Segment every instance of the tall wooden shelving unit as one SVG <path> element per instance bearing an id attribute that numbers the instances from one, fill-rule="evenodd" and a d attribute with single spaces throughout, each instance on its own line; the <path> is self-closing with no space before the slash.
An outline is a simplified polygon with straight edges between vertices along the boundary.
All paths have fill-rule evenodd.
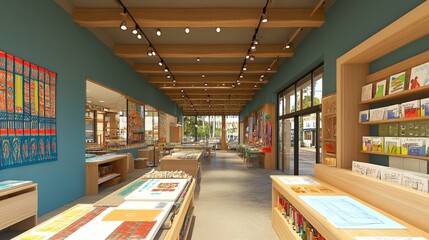
<path id="1" fill-rule="evenodd" d="M 391 231 L 391 236 L 429 236 L 429 227 L 427 223 L 429 219 L 429 194 L 359 174 L 351 171 L 352 162 L 357 160 L 367 162 L 370 154 L 361 151 L 362 145 L 362 136 L 369 136 L 369 124 L 380 124 L 385 122 L 359 124 L 359 112 L 368 109 L 370 103 L 383 103 L 387 105 L 404 102 L 404 98 L 412 100 L 427 97 L 429 92 L 429 87 L 424 87 L 414 90 L 404 90 L 403 92 L 361 102 L 361 88 L 368 83 L 374 82 L 399 72 L 405 71 L 421 63 L 429 61 L 429 51 L 425 52 L 372 74 L 369 74 L 369 64 L 374 61 L 416 40 L 429 34 L 429 1 L 425 1 L 414 9 L 386 27 L 339 58 L 336 64 L 337 68 L 336 117 L 336 165 L 332 167 L 321 164 L 315 165 L 315 179 L 328 184 L 360 200 L 405 222 L 410 225 L 407 230 L 415 227 L 425 232 L 409 235 L 404 232 Z M 291 227 L 288 231 L 288 223 L 276 209 L 276 201 L 280 194 L 292 203 L 315 228 L 323 233 L 330 239 L 350 239 L 339 235 L 342 230 L 332 229 L 326 229 L 326 224 L 319 225 L 325 220 L 320 214 L 307 211 L 306 206 L 302 201 L 296 201 L 295 197 L 288 194 L 288 186 L 281 185 L 273 179 L 273 226 L 279 236 L 289 239 L 298 239 Z M 366 236 L 368 232 L 364 231 L 358 236 Z"/>
<path id="2" fill-rule="evenodd" d="M 322 102 L 322 134 L 321 138 L 322 142 L 322 164 L 334 166 L 336 165 L 336 94 L 331 94 L 331 95 L 323 97 Z"/>

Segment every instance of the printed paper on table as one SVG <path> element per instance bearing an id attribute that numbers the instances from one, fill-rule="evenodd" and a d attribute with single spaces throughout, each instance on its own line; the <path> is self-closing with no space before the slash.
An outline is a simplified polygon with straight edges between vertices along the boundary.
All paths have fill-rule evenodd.
<path id="1" fill-rule="evenodd" d="M 318 182 L 308 177 L 279 177 L 279 178 L 284 184 L 289 185 L 312 185 L 319 184 Z"/>
<path id="2" fill-rule="evenodd" d="M 399 92 L 404 90 L 405 82 L 405 72 L 402 72 L 389 77 L 389 94 L 391 94 Z"/>
<path id="3" fill-rule="evenodd" d="M 406 229 L 406 227 L 381 214 L 380 213 L 361 203 L 348 196 L 299 196 L 302 200 L 325 218 L 335 227 L 339 229 Z"/>
<path id="4" fill-rule="evenodd" d="M 188 179 L 151 179 L 146 182 L 123 199 L 126 201 L 175 201 L 179 196 L 183 190 L 187 183 Z"/>
<path id="5" fill-rule="evenodd" d="M 417 88 L 422 86 L 429 85 L 429 62 L 426 62 L 411 69 L 409 90 L 410 89 Z"/>

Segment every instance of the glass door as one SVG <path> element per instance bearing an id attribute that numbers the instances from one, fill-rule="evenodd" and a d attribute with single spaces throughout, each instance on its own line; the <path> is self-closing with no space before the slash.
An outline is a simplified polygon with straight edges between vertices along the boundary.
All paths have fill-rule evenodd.
<path id="1" fill-rule="evenodd" d="M 319 152 L 318 136 L 317 131 L 319 124 L 317 124 L 318 119 L 319 121 L 318 114 L 320 113 L 313 113 L 307 115 L 299 116 L 299 168 L 299 175 L 314 175 L 314 166 L 318 158 Z"/>
<path id="2" fill-rule="evenodd" d="M 282 136 L 283 144 L 283 153 L 282 157 L 283 163 L 283 172 L 290 175 L 294 175 L 295 171 L 294 157 L 294 132 L 295 126 L 294 128 L 295 123 L 294 118 L 287 118 L 289 119 L 284 119 L 282 120 L 283 132 Z"/>

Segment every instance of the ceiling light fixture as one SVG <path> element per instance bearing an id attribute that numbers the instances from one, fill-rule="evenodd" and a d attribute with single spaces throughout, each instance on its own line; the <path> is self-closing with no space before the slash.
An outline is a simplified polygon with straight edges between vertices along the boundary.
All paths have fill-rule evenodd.
<path id="1" fill-rule="evenodd" d="M 237 85 L 241 85 L 241 82 L 237 82 Z"/>
<path id="2" fill-rule="evenodd" d="M 171 75 L 169 74 L 165 76 L 167 77 L 165 78 L 170 79 L 171 77 Z"/>
<path id="3" fill-rule="evenodd" d="M 188 27 L 187 27 L 184 29 L 185 33 L 189 33 L 190 32 L 190 28 Z"/>
<path id="4" fill-rule="evenodd" d="M 225 86 L 227 84 L 223 83 L 222 86 Z"/>
<path id="5" fill-rule="evenodd" d="M 285 49 L 289 49 L 290 48 L 290 44 L 287 44 L 285 47 Z"/>
<path id="6" fill-rule="evenodd" d="M 127 28 L 126 22 L 127 21 L 123 20 L 120 25 L 120 29 L 124 31 L 128 29 Z"/>
<path id="7" fill-rule="evenodd" d="M 160 60 L 158 64 L 160 65 L 158 66 L 163 66 L 163 62 L 161 61 Z"/>
<path id="8" fill-rule="evenodd" d="M 132 30 L 132 34 L 136 35 L 138 32 L 137 28 L 136 28 Z"/>
<path id="9" fill-rule="evenodd" d="M 271 67 L 269 67 L 268 66 L 267 71 L 271 71 Z"/>
<path id="10" fill-rule="evenodd" d="M 268 16 L 265 12 L 262 17 L 261 23 L 262 22 L 263 23 L 267 23 L 268 21 Z"/>
<path id="11" fill-rule="evenodd" d="M 247 67 L 245 66 L 243 66 L 242 70 L 245 71 L 247 71 Z"/>
<path id="12" fill-rule="evenodd" d="M 202 74 L 202 78 L 205 78 L 205 76 L 206 75 Z"/>
<path id="13" fill-rule="evenodd" d="M 196 60 L 198 62 L 202 61 L 201 60 L 200 57 L 197 57 Z"/>
<path id="14" fill-rule="evenodd" d="M 246 59 L 249 59 L 250 57 L 250 55 L 248 53 L 246 56 Z"/>
<path id="15" fill-rule="evenodd" d="M 142 39 L 142 35 L 141 34 L 137 34 L 137 38 L 140 39 Z"/>
<path id="16" fill-rule="evenodd" d="M 162 34 L 160 29 L 159 28 L 156 30 L 156 34 L 158 37 L 162 35 L 160 34 Z"/>
<path id="17" fill-rule="evenodd" d="M 181 90 L 182 94 L 184 91 L 182 88 Z"/>
<path id="18" fill-rule="evenodd" d="M 203 85 L 208 86 L 208 84 L 206 83 Z"/>
<path id="19" fill-rule="evenodd" d="M 259 40 L 257 39 L 256 38 L 253 42 L 254 45 L 258 45 L 259 44 Z"/>
<path id="20" fill-rule="evenodd" d="M 255 56 L 253 55 L 252 54 L 249 58 L 250 61 L 254 61 L 255 60 Z"/>
<path id="21" fill-rule="evenodd" d="M 217 31 L 219 33 L 221 30 L 220 26 L 219 28 L 218 26 L 216 29 L 216 33 Z"/>
<path id="22" fill-rule="evenodd" d="M 165 67 L 164 72 L 169 72 L 168 68 L 166 68 Z"/>
<path id="23" fill-rule="evenodd" d="M 176 81 L 177 80 L 173 79 L 173 83 L 176 83 Z"/>
<path id="24" fill-rule="evenodd" d="M 239 78 L 243 78 L 245 76 L 242 74 L 240 74 Z"/>
<path id="25" fill-rule="evenodd" d="M 255 83 L 254 88 L 257 88 L 257 84 L 256 85 Z"/>
<path id="26" fill-rule="evenodd" d="M 232 88 L 235 88 L 235 86 L 236 85 L 232 84 Z"/>
<path id="27" fill-rule="evenodd" d="M 251 44 L 253 45 L 251 45 L 251 50 L 254 51 L 256 50 L 256 45 Z"/>

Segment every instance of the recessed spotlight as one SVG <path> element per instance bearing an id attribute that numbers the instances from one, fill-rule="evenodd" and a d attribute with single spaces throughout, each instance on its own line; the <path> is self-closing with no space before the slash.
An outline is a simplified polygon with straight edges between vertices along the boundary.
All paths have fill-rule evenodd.
<path id="1" fill-rule="evenodd" d="M 196 59 L 197 62 L 200 62 L 201 60 L 198 56 Z"/>
<path id="2" fill-rule="evenodd" d="M 132 32 L 132 34 L 136 35 L 138 32 L 138 30 L 137 29 L 133 29 Z"/>
<path id="3" fill-rule="evenodd" d="M 137 38 L 140 39 L 142 39 L 142 35 L 141 34 L 137 34 Z"/>
<path id="4" fill-rule="evenodd" d="M 205 76 L 206 75 L 202 74 L 202 78 L 205 78 Z"/>
<path id="5" fill-rule="evenodd" d="M 264 74 L 263 74 L 259 77 L 264 78 Z"/>
<path id="6" fill-rule="evenodd" d="M 160 35 L 162 34 L 160 29 L 157 29 L 156 31 L 156 35 L 158 36 L 162 36 Z"/>
<path id="7" fill-rule="evenodd" d="M 189 33 L 190 32 L 190 28 L 188 27 L 187 27 L 184 29 L 185 33 Z"/>
<path id="8" fill-rule="evenodd" d="M 158 66 L 163 66 L 163 62 L 161 61 L 160 60 L 158 64 L 160 65 Z"/>
<path id="9" fill-rule="evenodd" d="M 219 33 L 221 30 L 220 26 L 219 28 L 218 26 L 216 29 L 216 33 L 217 31 Z"/>

